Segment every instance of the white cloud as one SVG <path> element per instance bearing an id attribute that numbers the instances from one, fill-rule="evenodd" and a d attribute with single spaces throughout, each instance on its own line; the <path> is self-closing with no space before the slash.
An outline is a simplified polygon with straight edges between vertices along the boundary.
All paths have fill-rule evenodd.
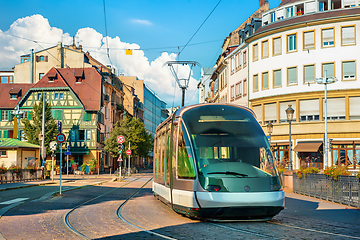
<path id="1" fill-rule="evenodd" d="M 149 21 L 147 20 L 145 20 L 137 19 L 133 19 L 130 21 L 136 24 L 144 25 L 148 25 L 149 26 L 153 24 Z"/>
<path id="2" fill-rule="evenodd" d="M 177 85 L 175 85 L 175 80 L 167 66 L 162 67 L 166 61 L 172 61 L 176 59 L 176 54 L 164 52 L 157 58 L 153 61 L 149 61 L 142 50 L 135 50 L 140 48 L 139 44 L 122 42 L 118 36 L 114 38 L 109 37 L 105 37 L 94 29 L 90 28 L 83 28 L 78 30 L 76 36 L 84 51 L 89 51 L 93 57 L 105 65 L 111 64 L 107 54 L 107 44 L 109 48 L 111 63 L 118 69 L 117 73 L 122 73 L 126 76 L 136 76 L 141 79 L 161 98 L 166 102 L 168 107 L 172 107 L 175 100 L 175 106 L 181 104 L 181 91 Z M 36 51 L 53 46 L 62 40 L 64 44 L 72 44 L 72 38 L 68 33 L 64 33 L 62 29 L 50 26 L 49 21 L 40 15 L 33 15 L 33 16 L 22 18 L 15 21 L 4 34 L 0 29 L 0 54 L 1 68 L 11 69 L 15 65 L 19 63 L 20 55 L 29 54 L 32 47 Z M 193 97 L 196 90 L 197 81 L 191 78 L 185 101 L 187 104 L 191 98 L 191 103 L 196 103 L 198 96 Z M 189 68 L 180 66 L 179 73 L 189 75 Z M 132 55 L 125 55 L 125 49 L 134 49 Z M 40 46 L 34 42 L 23 39 L 22 38 L 36 40 Z M 174 100 L 174 91 L 176 97 Z"/>

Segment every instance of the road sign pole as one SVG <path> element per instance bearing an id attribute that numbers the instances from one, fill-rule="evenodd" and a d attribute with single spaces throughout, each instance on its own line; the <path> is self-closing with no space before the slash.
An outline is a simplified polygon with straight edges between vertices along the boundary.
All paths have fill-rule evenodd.
<path id="1" fill-rule="evenodd" d="M 52 182 L 54 182 L 54 151 L 52 151 L 52 161 L 51 174 Z"/>
<path id="2" fill-rule="evenodd" d="M 66 166 L 67 172 L 67 177 L 68 175 L 68 167 L 69 159 L 69 155 L 65 156 L 67 157 L 67 162 Z"/>
<path id="3" fill-rule="evenodd" d="M 130 176 L 130 156 L 129 154 L 128 161 L 128 176 Z M 130 149 L 130 140 L 129 142 L 129 151 Z"/>
<path id="4" fill-rule="evenodd" d="M 62 191 L 61 187 L 63 186 L 61 186 L 62 176 L 62 143 L 60 143 L 60 195 L 62 195 Z"/>

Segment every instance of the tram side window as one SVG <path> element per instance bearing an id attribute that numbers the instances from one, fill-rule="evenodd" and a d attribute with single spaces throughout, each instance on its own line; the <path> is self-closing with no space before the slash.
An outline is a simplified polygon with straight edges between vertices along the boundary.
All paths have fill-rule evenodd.
<path id="1" fill-rule="evenodd" d="M 166 136 L 167 137 L 166 144 L 166 156 L 164 166 L 165 164 L 165 185 L 168 186 L 169 186 L 170 170 L 169 166 L 170 156 L 170 132 L 168 129 Z"/>
<path id="2" fill-rule="evenodd" d="M 190 146 L 187 136 L 185 139 L 183 133 L 187 133 L 182 125 L 179 130 L 178 149 L 177 170 L 177 172 L 178 178 L 189 179 L 195 179 L 195 173 L 194 162 L 191 151 L 190 150 Z"/>

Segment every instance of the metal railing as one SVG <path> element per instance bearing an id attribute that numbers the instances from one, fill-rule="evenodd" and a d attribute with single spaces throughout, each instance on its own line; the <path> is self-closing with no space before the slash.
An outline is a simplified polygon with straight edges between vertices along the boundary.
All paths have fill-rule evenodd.
<path id="1" fill-rule="evenodd" d="M 299 178 L 297 176 L 294 172 L 293 179 L 293 192 L 321 199 L 359 208 L 360 208 L 360 201 L 359 197 L 360 185 L 360 179 L 353 176 L 340 176 L 338 180 L 335 180 L 322 174 L 310 174 L 305 177 Z"/>
<path id="2" fill-rule="evenodd" d="M 38 169 L 35 171 L 28 169 L 21 169 L 19 173 L 14 173 L 10 170 L 8 170 L 4 173 L 0 174 L 0 184 L 11 183 L 16 182 L 20 182 L 37 180 L 41 180 L 43 176 L 43 174 L 42 169 Z"/>

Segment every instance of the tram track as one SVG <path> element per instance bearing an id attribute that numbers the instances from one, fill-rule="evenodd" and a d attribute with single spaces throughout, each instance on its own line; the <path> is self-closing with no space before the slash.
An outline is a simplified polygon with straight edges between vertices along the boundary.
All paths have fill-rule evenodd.
<path id="1" fill-rule="evenodd" d="M 215 229 L 221 228 L 225 231 L 237 232 L 242 237 L 248 236 L 251 239 L 283 239 L 296 238 L 302 235 L 315 236 L 320 239 L 336 238 L 337 239 L 360 239 L 360 237 L 343 234 L 327 231 L 323 231 L 310 228 L 302 227 L 291 224 L 286 224 L 272 220 L 259 223 L 253 221 L 249 226 L 244 222 L 203 222 L 196 225 L 202 228 L 206 223 L 212 233 L 219 232 Z M 145 180 L 145 183 L 141 183 L 141 186 L 137 185 L 136 189 L 129 193 L 124 198 L 121 204 L 117 203 L 117 207 L 113 206 L 114 207 L 112 211 L 115 211 L 114 219 L 117 219 L 125 225 L 129 227 L 129 231 L 133 234 L 148 234 L 160 239 L 184 239 L 184 236 L 181 236 L 177 233 L 173 233 L 164 232 L 159 228 L 151 227 L 132 218 L 123 214 L 121 210 L 128 209 L 125 207 L 133 198 L 137 197 L 143 188 L 152 181 L 152 178 Z M 125 187 L 145 177 L 145 175 L 137 177 L 123 185 L 92 198 L 76 206 L 63 215 L 63 222 L 70 231 L 82 239 L 94 239 L 93 230 L 89 228 L 81 230 L 77 229 L 70 221 L 70 216 L 74 211 L 91 202 L 115 191 Z M 188 236 L 192 239 L 195 239 L 194 236 Z M 119 238 L 123 233 L 119 232 Z M 277 225 L 279 227 L 268 227 Z"/>
<path id="2" fill-rule="evenodd" d="M 79 237 L 83 239 L 94 239 L 74 227 L 70 220 L 70 215 L 77 209 L 78 209 L 87 204 L 102 197 L 122 188 L 142 178 L 147 175 L 142 175 L 128 182 L 123 185 L 111 190 L 97 196 L 79 204 L 68 211 L 63 215 L 62 221 L 63 223 L 67 228 L 69 230 L 73 233 Z M 132 197 L 144 187 L 148 182 L 152 180 L 152 178 L 146 182 L 143 186 L 133 193 L 130 197 Z M 129 197 L 128 198 L 124 201 L 127 201 Z"/>

